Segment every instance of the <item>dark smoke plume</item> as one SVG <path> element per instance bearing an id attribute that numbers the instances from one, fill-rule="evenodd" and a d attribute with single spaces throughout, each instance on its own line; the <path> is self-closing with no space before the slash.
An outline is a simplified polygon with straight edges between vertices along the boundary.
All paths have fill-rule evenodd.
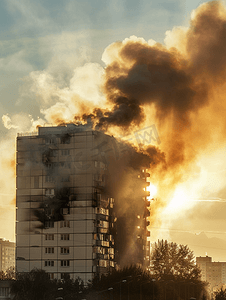
<path id="1" fill-rule="evenodd" d="M 120 126 L 129 126 L 135 123 L 139 123 L 143 120 L 142 107 L 146 104 L 150 105 L 154 104 L 158 118 L 163 119 L 167 117 L 172 113 L 178 118 L 189 123 L 189 113 L 197 110 L 208 103 L 208 97 L 210 88 L 209 80 L 216 84 L 224 83 L 226 72 L 226 58 L 225 54 L 226 50 L 226 18 L 222 13 L 225 9 L 220 2 L 214 1 L 203 5 L 198 9 L 195 17 L 191 21 L 191 26 L 187 32 L 186 43 L 187 55 L 183 55 L 175 48 L 168 49 L 159 44 L 152 46 L 145 42 L 131 39 L 126 42 L 114 44 L 108 48 L 116 47 L 118 53 L 117 60 L 113 58 L 107 66 L 105 74 L 105 85 L 104 89 L 108 99 L 113 105 L 113 111 L 104 112 L 104 116 L 99 119 L 98 126 L 102 127 L 107 124 L 112 124 Z"/>
<path id="2" fill-rule="evenodd" d="M 170 48 L 157 43 L 152 45 L 140 38 L 132 37 L 122 42 L 114 43 L 107 48 L 103 56 L 107 66 L 105 70 L 104 92 L 108 101 L 112 105 L 112 109 L 94 111 L 92 117 L 98 129 L 106 130 L 112 126 L 132 130 L 137 126 L 148 122 L 148 115 L 146 111 L 149 107 L 154 113 L 154 121 L 162 135 L 162 151 L 166 153 L 165 158 L 168 169 L 178 169 L 194 160 L 197 156 L 211 141 L 214 137 L 213 128 L 216 124 L 218 116 L 223 127 L 221 131 L 226 131 L 226 123 L 223 116 L 219 110 L 221 106 L 226 107 L 221 96 L 225 94 L 226 64 L 226 10 L 221 2 L 214 1 L 201 5 L 193 14 L 189 28 L 183 34 L 183 45 L 175 39 L 175 47 Z M 184 51 L 180 50 L 183 46 Z"/>

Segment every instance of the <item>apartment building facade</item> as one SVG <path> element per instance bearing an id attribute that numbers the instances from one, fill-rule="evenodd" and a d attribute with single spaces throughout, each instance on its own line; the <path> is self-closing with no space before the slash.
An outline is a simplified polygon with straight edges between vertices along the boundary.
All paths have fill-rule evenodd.
<path id="1" fill-rule="evenodd" d="M 46 270 L 52 278 L 61 279 L 68 275 L 71 279 L 81 278 L 85 283 L 96 275 L 107 274 L 116 267 L 115 253 L 116 217 L 114 211 L 114 200 L 108 192 L 106 187 L 108 166 L 108 160 L 115 156 L 116 147 L 114 138 L 103 133 L 92 129 L 91 124 L 82 125 L 69 124 L 64 126 L 48 127 L 39 127 L 38 133 L 17 136 L 17 196 L 16 200 L 17 210 L 16 237 L 16 267 L 19 272 L 28 272 L 35 268 Z M 143 236 L 145 243 L 139 243 L 146 260 L 149 252 L 147 238 Z M 148 201 L 144 197 L 144 204 Z M 146 216 L 142 215 L 143 221 Z"/>
<path id="2" fill-rule="evenodd" d="M 0 239 L 0 271 L 4 271 L 12 267 L 15 267 L 15 247 L 16 247 L 15 243 L 8 240 Z"/>
<path id="3" fill-rule="evenodd" d="M 212 292 L 216 291 L 225 285 L 226 285 L 226 262 L 212 262 L 212 257 L 205 256 L 207 257 L 196 257 L 196 263 L 199 268 L 200 268 L 201 272 L 201 279 L 209 283 L 209 291 Z"/>

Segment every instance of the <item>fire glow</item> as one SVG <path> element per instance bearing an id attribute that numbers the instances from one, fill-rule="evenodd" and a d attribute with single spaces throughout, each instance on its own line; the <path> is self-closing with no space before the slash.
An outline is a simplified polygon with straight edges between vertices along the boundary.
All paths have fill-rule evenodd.
<path id="1" fill-rule="evenodd" d="M 150 197 L 149 195 L 148 199 L 150 202 L 152 198 L 156 196 L 157 192 L 157 187 L 151 183 L 149 183 L 149 187 L 148 185 L 146 189 L 150 194 Z"/>

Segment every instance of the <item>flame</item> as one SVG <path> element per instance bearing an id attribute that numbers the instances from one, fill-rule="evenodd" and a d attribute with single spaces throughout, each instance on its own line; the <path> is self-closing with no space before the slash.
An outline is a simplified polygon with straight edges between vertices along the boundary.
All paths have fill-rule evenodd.
<path id="1" fill-rule="evenodd" d="M 146 189 L 150 194 L 150 196 L 148 198 L 149 201 L 156 196 L 158 190 L 156 186 L 150 182 L 149 183 L 149 187 L 148 185 Z"/>

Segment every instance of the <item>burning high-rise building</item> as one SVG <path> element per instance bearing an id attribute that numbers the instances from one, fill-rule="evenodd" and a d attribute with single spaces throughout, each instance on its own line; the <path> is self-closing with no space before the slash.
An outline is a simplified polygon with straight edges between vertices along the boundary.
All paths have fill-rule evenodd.
<path id="1" fill-rule="evenodd" d="M 54 127 L 38 127 L 38 133 L 17 135 L 17 195 L 16 199 L 17 211 L 16 236 L 16 265 L 18 272 L 29 272 L 34 268 L 43 269 L 50 273 L 50 277 L 59 279 L 67 275 L 74 279 L 79 277 L 86 282 L 96 275 L 107 274 L 116 266 L 116 261 L 122 262 L 122 258 L 128 251 L 131 260 L 126 262 L 147 266 L 149 259 L 149 243 L 147 239 L 148 233 L 146 229 L 148 213 L 146 195 L 142 194 L 141 188 L 145 190 L 147 174 L 145 168 L 139 175 L 137 171 L 138 167 L 134 171 L 136 178 L 133 185 L 139 181 L 140 195 L 138 205 L 134 205 L 131 197 L 130 209 L 126 209 L 126 214 L 124 214 L 123 201 L 119 191 L 115 192 L 120 180 L 120 167 L 114 175 L 114 166 L 121 165 L 119 158 L 122 145 L 124 150 L 128 146 L 99 131 L 93 130 L 89 122 L 85 125 L 70 124 Z M 114 198 L 116 194 L 118 198 L 114 206 Z M 120 222 L 116 225 L 116 215 Z"/>

